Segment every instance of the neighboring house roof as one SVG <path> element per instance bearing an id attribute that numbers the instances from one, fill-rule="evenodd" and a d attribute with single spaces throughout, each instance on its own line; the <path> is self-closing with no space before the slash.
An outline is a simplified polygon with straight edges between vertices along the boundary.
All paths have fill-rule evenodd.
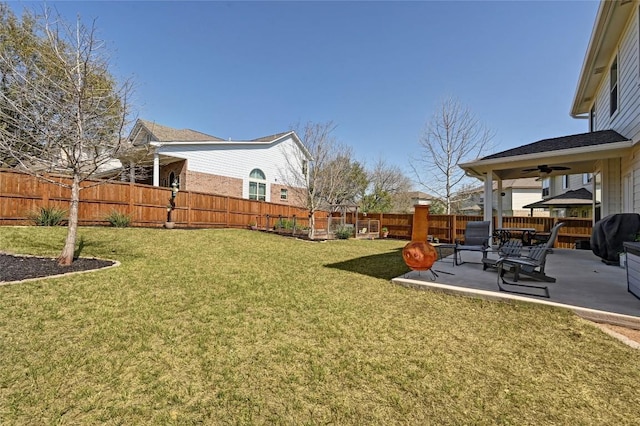
<path id="1" fill-rule="evenodd" d="M 176 129 L 158 124 L 147 120 L 139 119 L 136 124 L 136 128 L 139 125 L 147 131 L 152 137 L 154 141 L 163 142 L 172 142 L 219 141 L 223 141 L 224 139 L 193 130 L 189 129 Z M 131 135 L 134 135 L 133 130 Z"/>
<path id="2" fill-rule="evenodd" d="M 272 135 L 259 138 L 251 140 L 251 142 L 271 142 L 276 140 L 291 133 L 291 131 L 287 132 L 284 132 Z"/>
<path id="3" fill-rule="evenodd" d="M 523 206 L 523 208 L 533 208 L 564 207 L 573 207 L 578 206 L 591 205 L 593 201 L 592 193 L 588 190 L 584 188 L 582 188 L 575 190 L 571 190 L 557 196 Z"/>
<path id="4" fill-rule="evenodd" d="M 537 178 L 531 177 L 532 178 L 510 179 L 506 179 L 502 181 L 502 188 L 503 190 L 511 188 L 514 189 L 541 189 L 542 185 L 541 181 Z M 471 193 L 480 193 L 484 192 L 484 186 L 479 186 L 469 191 Z M 498 190 L 498 182 L 493 180 L 493 190 Z"/>
<path id="5" fill-rule="evenodd" d="M 210 145 L 214 146 L 223 145 L 267 145 L 272 144 L 288 137 L 291 137 L 307 159 L 312 159 L 311 155 L 294 131 L 283 132 L 247 141 L 233 140 L 227 140 L 200 132 L 189 129 L 176 129 L 158 124 L 144 119 L 138 119 L 129 136 L 129 141 L 133 142 L 137 138 L 139 133 L 144 130 L 151 135 L 150 145 L 178 145 L 182 144 L 199 145 Z"/>
<path id="6" fill-rule="evenodd" d="M 487 156 L 480 160 L 485 160 L 509 157 L 553 151 L 567 149 L 621 142 L 628 139 L 613 130 L 604 130 L 600 131 L 564 136 L 542 140 Z"/>
<path id="7" fill-rule="evenodd" d="M 517 189 L 541 189 L 542 185 L 541 181 L 537 178 L 523 178 L 521 179 L 506 179 L 502 181 L 502 189 L 506 189 L 510 188 Z M 493 190 L 498 188 L 497 182 L 493 182 Z"/>
<path id="8" fill-rule="evenodd" d="M 570 113 L 574 117 L 589 113 L 593 100 L 603 78 L 607 78 L 610 60 L 619 47 L 619 41 L 628 21 L 638 11 L 634 1 L 601 1 L 598 10 L 595 22 L 580 74 L 576 91 Z"/>
<path id="9" fill-rule="evenodd" d="M 413 191 L 407 193 L 410 198 L 424 199 L 429 200 L 434 199 L 434 196 L 431 195 L 427 193 L 419 191 Z"/>

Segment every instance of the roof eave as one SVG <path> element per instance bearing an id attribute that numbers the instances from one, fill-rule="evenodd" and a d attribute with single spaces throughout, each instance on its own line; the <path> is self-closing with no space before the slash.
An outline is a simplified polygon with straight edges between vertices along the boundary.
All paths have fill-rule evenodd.
<path id="1" fill-rule="evenodd" d="M 607 64 L 617 46 L 617 42 L 621 35 L 627 21 L 629 12 L 627 6 L 636 1 L 602 1 L 599 6 L 592 32 L 579 77 L 570 113 L 573 118 L 584 118 L 580 116 L 588 113 L 601 79 L 606 76 L 606 72 L 602 71 L 596 74 L 599 60 L 605 60 Z M 622 25 L 618 22 L 612 26 L 612 21 L 623 20 Z"/>
<path id="2" fill-rule="evenodd" d="M 597 158 L 605 158 L 600 154 L 607 153 L 611 156 L 615 156 L 617 152 L 631 148 L 633 144 L 631 140 L 627 140 L 618 142 L 581 147 L 535 153 L 506 157 L 495 158 L 458 164 L 469 176 L 481 177 L 491 170 L 500 170 L 494 166 L 504 165 L 508 160 L 509 168 L 516 168 L 522 166 L 526 166 L 533 161 L 538 160 L 548 162 L 551 157 L 555 158 L 575 156 L 579 156 L 584 159 Z"/>

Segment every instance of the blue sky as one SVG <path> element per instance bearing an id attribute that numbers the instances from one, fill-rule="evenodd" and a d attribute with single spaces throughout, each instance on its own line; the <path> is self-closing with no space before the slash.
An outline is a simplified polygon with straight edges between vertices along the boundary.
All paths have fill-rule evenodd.
<path id="1" fill-rule="evenodd" d="M 431 2 L 120 2 L 48 2 L 71 22 L 78 13 L 86 23 L 95 17 L 100 36 L 112 51 L 115 74 L 135 79 L 137 112 L 140 117 L 176 128 L 189 128 L 225 138 L 251 139 L 287 130 L 297 122 L 333 120 L 337 125 L 336 136 L 353 149 L 356 158 L 369 166 L 381 158 L 408 171 L 409 158 L 418 148 L 418 138 L 438 103 L 445 97 L 455 96 L 495 132 L 495 152 L 546 138 L 588 131 L 587 121 L 572 119 L 568 114 L 598 5 L 597 1 Z M 17 13 L 22 6 L 41 7 L 42 3 L 9 2 Z"/>

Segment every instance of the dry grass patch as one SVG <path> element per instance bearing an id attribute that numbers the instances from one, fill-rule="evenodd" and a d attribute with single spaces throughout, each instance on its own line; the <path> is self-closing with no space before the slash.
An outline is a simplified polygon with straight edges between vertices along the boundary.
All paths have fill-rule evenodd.
<path id="1" fill-rule="evenodd" d="M 523 304 L 505 304 L 406 289 L 389 284 L 389 278 L 406 272 L 399 250 L 405 243 L 391 240 L 312 243 L 250 231 L 218 230 L 187 231 L 173 230 L 82 228 L 83 255 L 118 259 L 123 266 L 112 270 L 0 288 L 0 422 L 4 424 L 45 423 L 191 424 L 196 423 L 298 424 L 302 423 L 371 424 L 634 424 L 640 405 L 640 354 L 564 311 Z M 0 228 L 0 250 L 34 254 L 56 254 L 64 237 L 64 229 Z"/>

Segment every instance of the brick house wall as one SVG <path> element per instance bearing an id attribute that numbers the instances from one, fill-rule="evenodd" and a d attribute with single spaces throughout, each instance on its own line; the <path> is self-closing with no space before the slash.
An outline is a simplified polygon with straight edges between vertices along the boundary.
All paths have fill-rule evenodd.
<path id="1" fill-rule="evenodd" d="M 186 160 L 181 160 L 161 167 L 159 176 L 160 180 L 160 187 L 170 187 L 172 182 L 170 180 L 170 176 L 172 172 L 174 175 L 177 179 L 179 184 L 179 189 L 187 189 L 185 186 L 187 178 L 187 171 Z"/>
<path id="2" fill-rule="evenodd" d="M 186 184 L 184 188 L 185 190 L 196 191 L 215 194 L 236 197 L 242 197 L 243 189 L 243 180 L 238 178 L 230 177 L 198 172 L 187 170 L 186 173 Z"/>
<path id="3" fill-rule="evenodd" d="M 305 200 L 304 193 L 299 187 L 298 189 L 289 187 L 284 185 L 274 184 L 270 185 L 271 198 L 271 202 L 274 203 L 295 206 L 300 207 L 305 205 Z M 282 192 L 283 188 L 287 190 L 287 198 L 282 200 Z"/>

